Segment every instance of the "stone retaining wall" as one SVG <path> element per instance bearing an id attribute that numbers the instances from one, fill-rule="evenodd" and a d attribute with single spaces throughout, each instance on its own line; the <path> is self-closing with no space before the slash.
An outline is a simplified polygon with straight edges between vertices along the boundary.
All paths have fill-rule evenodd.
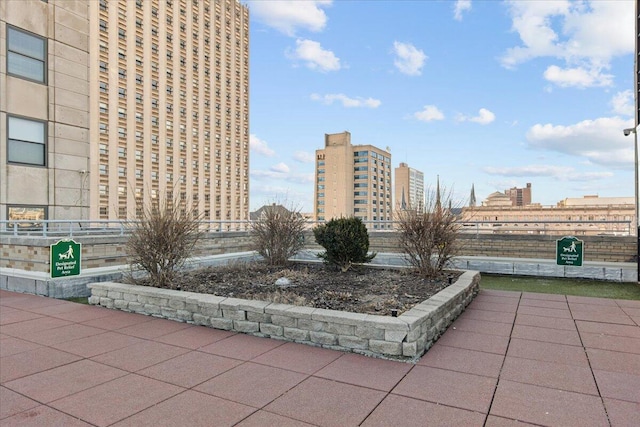
<path id="1" fill-rule="evenodd" d="M 480 273 L 467 270 L 455 283 L 397 317 L 370 315 L 259 301 L 220 297 L 212 295 L 106 282 L 89 284 L 92 293 L 88 303 L 92 304 L 206 326 L 256 335 L 380 357 L 411 359 L 421 356 L 440 336 L 474 298 L 479 289 Z"/>

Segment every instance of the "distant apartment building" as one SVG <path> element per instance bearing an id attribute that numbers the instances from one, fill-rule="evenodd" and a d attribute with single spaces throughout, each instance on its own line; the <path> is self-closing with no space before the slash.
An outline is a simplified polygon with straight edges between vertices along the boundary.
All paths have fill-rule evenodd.
<path id="1" fill-rule="evenodd" d="M 525 188 L 520 188 L 514 187 L 505 191 L 505 194 L 509 197 L 513 206 L 525 206 L 531 204 L 532 199 L 531 196 L 531 183 L 527 183 Z"/>
<path id="2" fill-rule="evenodd" d="M 395 170 L 394 210 L 414 210 L 418 212 L 423 212 L 425 200 L 424 185 L 424 173 L 413 168 L 409 167 L 407 163 L 401 162 Z"/>
<path id="3" fill-rule="evenodd" d="M 369 222 L 372 228 L 387 228 L 386 224 L 375 224 L 378 222 L 391 220 L 392 212 L 392 194 L 391 155 L 388 150 L 383 150 L 372 145 L 351 145 L 351 134 L 347 132 L 335 134 L 325 134 L 325 148 L 316 150 L 316 158 L 314 202 L 314 210 L 315 220 L 322 221 L 334 218 L 355 216 Z"/>
<path id="4" fill-rule="evenodd" d="M 51 219 L 91 219 L 114 220 L 136 217 L 138 202 L 166 196 L 191 201 L 198 212 L 209 220 L 245 220 L 249 214 L 249 23 L 248 8 L 235 0 L 95 0 L 57 1 L 26 0 L 0 2 L 0 70 L 0 214 L 0 219 L 20 219 L 22 214 Z"/>
<path id="5" fill-rule="evenodd" d="M 478 222 L 472 230 L 487 233 L 546 234 L 581 235 L 624 235 L 635 234 L 635 202 L 633 197 L 609 197 L 587 196 L 580 198 L 567 198 L 559 202 L 554 206 L 543 206 L 537 203 L 524 206 L 512 206 L 504 193 L 497 192 L 488 196 L 481 206 L 464 208 L 462 214 L 462 220 Z"/>

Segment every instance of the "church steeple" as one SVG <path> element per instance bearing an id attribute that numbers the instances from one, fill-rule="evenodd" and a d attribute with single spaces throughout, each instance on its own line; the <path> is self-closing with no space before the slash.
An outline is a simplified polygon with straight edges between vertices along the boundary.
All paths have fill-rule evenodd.
<path id="1" fill-rule="evenodd" d="M 436 198 L 436 207 L 435 205 L 436 210 L 440 211 L 442 209 L 441 204 L 440 184 L 439 181 L 439 175 L 437 175 L 437 179 Z"/>
<path id="2" fill-rule="evenodd" d="M 472 184 L 471 192 L 470 194 L 469 207 L 475 207 L 477 202 L 476 203 L 476 198 L 475 193 L 474 184 Z"/>

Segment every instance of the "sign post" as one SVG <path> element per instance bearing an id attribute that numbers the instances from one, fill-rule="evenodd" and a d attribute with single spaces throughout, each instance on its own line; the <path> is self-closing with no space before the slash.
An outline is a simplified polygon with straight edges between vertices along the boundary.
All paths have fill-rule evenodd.
<path id="1" fill-rule="evenodd" d="M 582 266 L 584 255 L 584 242 L 572 236 L 566 236 L 556 241 L 556 257 L 557 265 L 570 266 Z"/>
<path id="2" fill-rule="evenodd" d="M 50 274 L 51 278 L 74 276 L 79 275 L 81 270 L 81 244 L 71 239 L 63 239 L 50 246 Z"/>

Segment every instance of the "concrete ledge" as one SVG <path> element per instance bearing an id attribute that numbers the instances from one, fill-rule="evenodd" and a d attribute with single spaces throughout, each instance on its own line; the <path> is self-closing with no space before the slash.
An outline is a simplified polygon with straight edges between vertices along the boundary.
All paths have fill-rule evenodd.
<path id="1" fill-rule="evenodd" d="M 427 300 L 397 317 L 370 315 L 233 298 L 109 282 L 91 283 L 86 286 L 92 291 L 89 300 L 91 304 L 222 329 L 336 349 L 380 357 L 413 360 L 427 351 L 446 329 L 473 299 L 478 292 L 481 275 L 475 271 L 465 271 L 456 282 Z"/>

